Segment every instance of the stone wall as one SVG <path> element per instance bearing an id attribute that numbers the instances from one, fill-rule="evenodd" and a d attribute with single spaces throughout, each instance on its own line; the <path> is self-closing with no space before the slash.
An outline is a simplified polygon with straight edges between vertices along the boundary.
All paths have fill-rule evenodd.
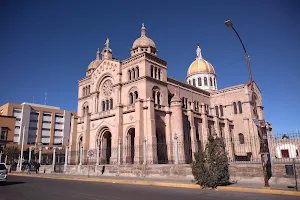
<path id="1" fill-rule="evenodd" d="M 99 166 L 92 165 L 73 165 L 63 166 L 63 173 L 71 175 L 81 175 L 102 176 L 100 175 L 109 176 L 137 177 L 167 178 L 184 179 L 193 180 L 192 170 L 190 165 L 186 164 L 181 164 L 177 165 L 171 164 L 161 164 L 157 165 L 119 165 L 121 166 L 114 165 L 97 165 Z M 230 163 L 229 167 L 230 177 L 232 181 L 245 181 L 258 180 L 263 182 L 263 176 L 262 167 L 261 163 Z M 269 183 L 286 183 L 293 184 L 295 181 L 294 176 L 287 175 L 286 172 L 285 165 L 290 163 L 273 163 L 271 167 L 272 167 L 272 176 Z M 53 173 L 53 169 L 51 165 L 46 166 L 41 166 L 40 173 L 49 173 Z M 300 163 L 296 163 L 296 168 L 298 175 L 298 180 L 300 177 Z"/>

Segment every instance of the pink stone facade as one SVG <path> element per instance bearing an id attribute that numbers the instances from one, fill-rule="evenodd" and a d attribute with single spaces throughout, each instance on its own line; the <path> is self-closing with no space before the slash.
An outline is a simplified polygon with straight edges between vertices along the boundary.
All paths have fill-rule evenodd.
<path id="1" fill-rule="evenodd" d="M 259 159 L 259 140 L 254 140 L 248 145 L 235 142 L 241 133 L 245 139 L 257 136 L 258 132 L 252 119 L 264 119 L 261 93 L 254 81 L 254 93 L 249 84 L 242 84 L 218 90 L 205 90 L 189 84 L 174 79 L 167 76 L 167 62 L 159 57 L 154 42 L 146 36 L 146 30 L 143 25 L 141 36 L 134 43 L 130 51 L 130 57 L 122 61 L 113 58 L 108 39 L 102 52 L 97 51 L 95 60 L 90 63 L 86 72 L 86 76 L 79 81 L 78 90 L 78 116 L 73 118 L 69 146 L 71 153 L 69 161 L 78 164 L 80 151 L 86 152 L 92 149 L 98 149 L 96 157 L 100 158 L 97 164 L 121 164 L 130 163 L 134 164 L 151 163 L 174 163 L 174 141 L 177 141 L 178 163 L 190 163 L 193 158 L 193 152 L 197 152 L 198 148 L 203 148 L 209 134 L 222 137 L 226 140 L 226 150 L 230 159 L 234 160 L 235 156 L 246 156 L 250 151 L 252 159 Z M 83 159 L 88 155 L 83 152 Z M 271 132 L 271 124 L 267 129 Z M 120 151 L 116 150 L 120 147 L 124 147 Z M 238 148 L 242 145 L 246 148 Z M 144 153 L 146 147 L 147 154 Z"/>

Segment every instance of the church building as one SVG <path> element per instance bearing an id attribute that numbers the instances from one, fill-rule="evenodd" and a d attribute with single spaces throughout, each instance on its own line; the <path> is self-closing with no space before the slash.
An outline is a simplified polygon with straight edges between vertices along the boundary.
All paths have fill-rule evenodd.
<path id="1" fill-rule="evenodd" d="M 205 146 L 209 135 L 224 138 L 228 158 L 232 161 L 242 158 L 250 160 L 260 160 L 259 149 L 258 131 L 253 119 L 264 120 L 264 116 L 261 91 L 254 81 L 221 89 L 218 89 L 216 72 L 212 64 L 203 58 L 201 47 L 197 46 L 195 59 L 187 68 L 187 74 L 185 83 L 167 76 L 167 62 L 159 57 L 155 43 L 146 34 L 146 29 L 143 23 L 141 30 L 141 36 L 135 40 L 130 51 L 130 57 L 121 61 L 113 57 L 113 53 L 109 46 L 108 38 L 102 51 L 96 51 L 96 58 L 89 64 L 84 77 L 78 82 L 78 105 L 77 116 L 72 117 L 71 133 L 69 144 L 70 155 L 69 162 L 82 165 L 90 150 L 95 150 L 93 155 L 95 164 L 168 164 L 176 162 L 175 156 L 179 164 L 191 163 L 194 153 Z M 271 124 L 267 123 L 268 131 L 272 131 Z"/>

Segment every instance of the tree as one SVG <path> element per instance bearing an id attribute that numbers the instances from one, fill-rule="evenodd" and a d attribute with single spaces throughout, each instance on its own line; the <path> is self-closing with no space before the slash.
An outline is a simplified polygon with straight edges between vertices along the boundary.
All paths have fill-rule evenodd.
<path id="1" fill-rule="evenodd" d="M 14 146 L 9 146 L 5 148 L 4 152 L 7 156 L 7 158 L 8 164 L 12 164 L 17 162 L 18 159 L 20 154 L 20 149 L 19 151 L 18 147 Z"/>
<path id="2" fill-rule="evenodd" d="M 195 160 L 192 165 L 192 172 L 197 183 L 203 188 L 208 187 L 216 188 L 220 184 L 227 184 L 229 181 L 229 173 L 228 160 L 227 155 L 225 151 L 225 144 L 222 138 L 217 138 L 219 137 L 214 138 L 210 135 L 204 152 L 201 150 L 195 154 Z"/>

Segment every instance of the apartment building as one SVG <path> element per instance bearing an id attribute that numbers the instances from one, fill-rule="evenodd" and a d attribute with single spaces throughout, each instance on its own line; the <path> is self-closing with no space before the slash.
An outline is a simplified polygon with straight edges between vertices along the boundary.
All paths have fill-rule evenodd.
<path id="1" fill-rule="evenodd" d="M 13 141 L 16 144 L 21 145 L 23 142 L 23 133 L 24 135 L 24 148 L 38 144 L 44 146 L 55 146 L 59 145 L 64 146 L 68 144 L 70 134 L 71 120 L 72 113 L 70 111 L 62 110 L 58 107 L 51 106 L 24 102 L 23 104 L 8 103 L 4 105 L 0 106 L 0 115 L 16 117 L 15 125 Z"/>

